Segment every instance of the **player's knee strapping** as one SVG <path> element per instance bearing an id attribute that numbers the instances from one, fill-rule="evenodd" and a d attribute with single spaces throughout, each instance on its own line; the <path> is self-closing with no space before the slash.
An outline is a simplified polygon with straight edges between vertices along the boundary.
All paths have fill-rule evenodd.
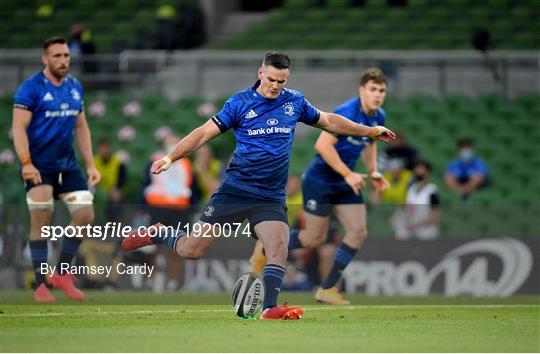
<path id="1" fill-rule="evenodd" d="M 27 202 L 28 208 L 30 211 L 35 210 L 46 210 L 53 211 L 54 209 L 54 200 L 52 197 L 50 200 L 44 201 L 36 201 L 31 198 L 27 196 L 26 200 Z"/>
<path id="2" fill-rule="evenodd" d="M 72 213 L 77 210 L 83 207 L 88 206 L 93 204 L 93 197 L 92 193 L 87 190 L 81 190 L 75 191 L 69 193 L 62 198 L 66 205 L 70 213 Z"/>

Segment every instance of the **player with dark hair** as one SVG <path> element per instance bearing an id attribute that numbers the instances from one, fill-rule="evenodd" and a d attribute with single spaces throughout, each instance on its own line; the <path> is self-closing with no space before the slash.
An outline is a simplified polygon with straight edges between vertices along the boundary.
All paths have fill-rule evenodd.
<path id="1" fill-rule="evenodd" d="M 349 304 L 335 287 L 341 274 L 363 243 L 367 235 L 366 210 L 361 192 L 365 185 L 367 176 L 377 190 L 382 190 L 388 187 L 388 183 L 382 174 L 377 170 L 377 149 L 374 139 L 367 137 L 358 138 L 348 134 L 333 134 L 322 131 L 315 145 L 317 154 L 308 167 L 303 177 L 302 186 L 305 229 L 291 231 L 289 239 L 289 249 L 318 247 L 325 242 L 332 214 L 344 225 L 345 235 L 335 254 L 333 264 L 328 275 L 314 295 L 317 300 L 328 304 L 343 305 Z M 372 68 L 365 71 L 361 76 L 357 97 L 351 98 L 336 108 L 335 113 L 343 116 L 353 122 L 370 126 L 384 125 L 386 114 L 381 108 L 386 95 L 387 79 L 379 69 Z M 264 253 L 258 248 L 251 258 L 254 268 L 259 268 L 261 263 L 265 262 Z M 358 159 L 361 155 L 369 175 L 354 172 Z"/>
<path id="2" fill-rule="evenodd" d="M 47 240 L 41 237 L 41 227 L 51 224 L 55 198 L 63 200 L 71 213 L 71 225 L 84 226 L 93 222 L 94 216 L 92 203 L 93 197 L 88 190 L 88 184 L 94 185 L 100 181 L 100 175 L 93 163 L 90 132 L 84 113 L 83 88 L 80 82 L 68 74 L 70 62 L 70 55 L 66 40 L 60 37 L 53 37 L 46 40 L 43 45 L 42 61 L 45 68 L 22 83 L 15 94 L 12 129 L 15 148 L 22 166 L 21 173 L 25 184 L 27 201 L 30 214 L 30 250 L 36 279 L 35 302 L 51 302 L 55 300 L 47 288 L 45 276 L 42 272 L 42 264 L 46 264 L 48 256 Z M 49 284 L 64 291 L 70 299 L 81 301 L 85 296 L 74 284 L 74 277 L 65 270 L 75 256 L 82 240 L 78 238 L 63 237 L 62 242 L 62 249 L 56 272 L 49 277 Z M 72 146 L 74 136 L 79 150 L 87 168 L 88 181 L 84 180 Z"/>
<path id="3" fill-rule="evenodd" d="M 145 232 L 133 232 L 130 238 L 124 239 L 122 248 L 129 250 L 156 243 L 166 242 L 175 253 L 184 258 L 195 259 L 201 258 L 218 235 L 213 235 L 213 225 L 240 222 L 247 218 L 266 251 L 267 262 L 262 275 L 266 290 L 262 319 L 299 319 L 303 312 L 300 307 L 277 306 L 277 298 L 282 285 L 287 257 L 287 248 L 289 233 L 285 201 L 285 191 L 291 147 L 297 122 L 302 122 L 338 134 L 357 136 L 367 136 L 380 140 L 389 141 L 395 138 L 395 134 L 382 126 L 371 127 L 355 123 L 339 115 L 320 111 L 311 105 L 300 92 L 285 88 L 289 74 L 290 58 L 284 53 L 267 53 L 258 72 L 258 80 L 253 87 L 237 93 L 227 100 L 222 110 L 206 123 L 193 131 L 178 143 L 174 150 L 162 159 L 155 162 L 151 169 L 153 173 L 160 173 L 168 169 L 172 162 L 186 156 L 210 140 L 232 128 L 237 139 L 237 146 L 221 185 L 208 203 L 198 223 L 204 229 L 209 231 L 208 237 L 193 237 L 183 232 L 175 233 L 171 231 L 157 233 L 159 237 L 151 237 Z M 163 229 L 159 223 L 154 227 Z"/>

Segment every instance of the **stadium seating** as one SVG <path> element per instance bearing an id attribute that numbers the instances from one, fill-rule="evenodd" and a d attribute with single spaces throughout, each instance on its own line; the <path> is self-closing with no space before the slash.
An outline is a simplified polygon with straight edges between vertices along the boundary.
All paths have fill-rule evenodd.
<path id="1" fill-rule="evenodd" d="M 154 31 L 156 23 L 155 14 L 157 8 L 164 3 L 173 5 L 192 4 L 197 1 L 191 0 L 172 0 L 160 1 L 138 0 L 123 0 L 97 1 L 77 0 L 73 1 L 57 0 L 42 1 L 38 0 L 22 1 L 12 0 L 2 0 L 2 10 L 0 14 L 0 48 L 34 48 L 39 47 L 45 38 L 53 35 L 68 36 L 71 25 L 81 21 L 90 32 L 99 53 L 110 53 L 123 49 L 136 47 L 138 38 L 147 38 Z M 52 4 L 53 12 L 50 17 L 38 17 L 35 10 L 43 3 Z"/>
<path id="2" fill-rule="evenodd" d="M 492 0 L 485 4 L 467 0 L 453 0 L 433 1 L 427 0 L 409 1 L 407 6 L 399 7 L 389 7 L 384 0 L 366 0 L 363 7 L 351 7 L 347 1 L 288 0 L 285 6 L 271 11 L 264 22 L 256 24 L 245 33 L 232 39 L 220 47 L 228 49 L 248 48 L 253 49 L 266 49 L 270 47 L 284 49 L 472 49 L 471 38 L 476 29 L 487 29 L 491 34 L 495 49 L 536 49 L 540 47 L 540 33 L 537 20 L 540 15 L 540 7 L 532 2 L 516 2 L 509 0 Z"/>
<path id="3" fill-rule="evenodd" d="M 536 49 L 540 48 L 539 6 L 533 1 L 492 0 L 481 4 L 472 0 L 410 0 L 405 7 L 389 7 L 384 0 L 366 0 L 363 7 L 351 7 L 347 0 L 287 0 L 283 7 L 270 11 L 265 21 L 253 25 L 246 33 L 233 37 L 223 44 L 215 47 L 225 49 L 268 49 L 269 47 L 284 49 L 471 49 L 471 37 L 476 29 L 484 28 L 490 31 L 495 49 Z M 135 47 L 139 39 L 146 38 L 154 31 L 156 23 L 155 14 L 158 7 L 163 4 L 194 4 L 196 0 L 114 0 L 106 1 L 66 0 L 32 1 L 3 0 L 0 16 L 0 48 L 34 48 L 40 45 L 44 37 L 55 35 L 68 35 L 71 24 L 82 21 L 91 32 L 98 51 L 104 53 Z M 51 4 L 53 8 L 52 17 L 36 17 L 36 9 L 43 3 Z"/>

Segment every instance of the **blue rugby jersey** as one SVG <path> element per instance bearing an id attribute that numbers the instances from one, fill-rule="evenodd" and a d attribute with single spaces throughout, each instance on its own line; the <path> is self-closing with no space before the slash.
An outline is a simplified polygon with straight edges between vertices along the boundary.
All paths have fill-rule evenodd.
<path id="1" fill-rule="evenodd" d="M 362 109 L 360 99 L 358 97 L 347 100 L 336 108 L 335 113 L 343 116 L 356 123 L 372 126 L 384 125 L 386 114 L 383 109 L 378 109 L 372 116 L 368 116 Z M 335 147 L 342 161 L 352 170 L 354 170 L 361 153 L 366 146 L 373 141 L 372 138 L 338 135 Z M 336 183 L 343 182 L 343 177 L 329 166 L 322 158 L 319 154 L 316 154 L 307 169 L 305 175 L 323 183 Z"/>
<path id="2" fill-rule="evenodd" d="M 46 77 L 43 72 L 39 72 L 24 81 L 19 87 L 14 98 L 14 107 L 24 109 L 32 112 L 32 119 L 26 131 L 28 136 L 30 155 L 33 163 L 40 172 L 53 173 L 76 170 L 79 166 L 72 146 L 74 129 L 77 117 L 83 110 L 83 88 L 79 81 L 70 75 L 66 76 L 60 86 L 53 85 Z"/>
<path id="3" fill-rule="evenodd" d="M 253 87 L 237 93 L 226 101 L 221 111 L 216 114 L 212 119 L 222 132 L 232 128 L 236 139 L 236 147 L 230 164 L 225 174 L 223 183 L 264 198 L 284 200 L 291 147 L 297 122 L 313 125 L 319 120 L 320 112 L 309 103 L 299 91 L 284 88 L 276 99 L 266 99 L 255 90 L 260 85 L 258 81 Z"/>

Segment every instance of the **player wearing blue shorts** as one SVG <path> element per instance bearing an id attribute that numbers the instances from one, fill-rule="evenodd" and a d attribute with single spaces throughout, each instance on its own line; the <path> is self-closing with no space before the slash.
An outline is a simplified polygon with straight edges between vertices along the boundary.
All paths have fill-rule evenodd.
<path id="1" fill-rule="evenodd" d="M 44 41 L 43 48 L 42 61 L 45 67 L 43 71 L 35 74 L 22 83 L 15 94 L 12 127 L 15 149 L 22 165 L 21 174 L 25 184 L 27 202 L 30 214 L 30 251 L 36 279 L 36 288 L 33 298 L 38 302 L 51 302 L 55 300 L 47 288 L 45 276 L 42 271 L 42 265 L 48 262 L 47 239 L 41 238 L 42 227 L 51 224 L 55 199 L 62 199 L 69 209 L 72 226 L 85 226 L 93 222 L 94 216 L 92 201 L 92 195 L 88 190 L 88 184 L 94 185 L 100 181 L 100 175 L 93 163 L 90 133 L 83 109 L 83 88 L 80 82 L 68 74 L 70 57 L 66 39 L 54 37 Z M 73 276 L 66 270 L 76 254 L 82 239 L 63 237 L 61 254 L 55 272 L 49 276 L 49 284 L 64 291 L 70 299 L 81 301 L 85 296 L 74 284 Z M 79 150 L 87 168 L 88 181 L 84 179 L 79 167 L 72 144 L 74 135 Z"/>
<path id="2" fill-rule="evenodd" d="M 345 134 L 333 134 L 322 132 L 315 145 L 317 153 L 305 172 L 302 182 L 303 204 L 306 228 L 301 230 L 291 230 L 288 249 L 320 247 L 325 241 L 332 213 L 335 214 L 344 227 L 345 235 L 335 254 L 333 264 L 328 275 L 314 295 L 317 300 L 328 304 L 345 305 L 350 303 L 337 291 L 336 285 L 342 272 L 363 243 L 367 235 L 366 218 L 366 210 L 360 190 L 365 186 L 367 176 L 378 191 L 388 187 L 388 183 L 377 169 L 377 148 L 373 139 L 366 137 L 359 138 Z M 380 69 L 371 68 L 367 70 L 361 75 L 358 96 L 350 99 L 338 106 L 335 113 L 343 116 L 356 123 L 371 126 L 384 125 L 386 114 L 381 108 L 386 95 L 387 81 Z M 358 160 L 362 156 L 369 175 L 354 172 Z M 254 253 L 251 259 L 255 266 L 264 261 L 264 254 L 258 249 Z"/>
<path id="3" fill-rule="evenodd" d="M 221 111 L 205 124 L 196 129 L 179 142 L 170 154 L 154 163 L 151 169 L 152 173 L 160 173 L 168 169 L 172 161 L 185 157 L 202 145 L 232 128 L 238 143 L 232 160 L 225 174 L 222 184 L 209 201 L 198 223 L 201 229 L 209 231 L 208 237 L 198 237 L 170 231 L 158 233 L 158 237 L 152 237 L 146 232 L 133 232 L 130 238 L 124 239 L 122 247 L 128 251 L 154 243 L 166 243 L 180 257 L 194 259 L 201 258 L 218 235 L 213 234 L 215 224 L 230 224 L 248 219 L 257 236 L 261 240 L 266 251 L 267 263 L 263 272 L 266 294 L 261 319 L 298 319 L 303 314 L 300 307 L 277 306 L 277 298 L 282 285 L 286 262 L 289 232 L 285 201 L 285 189 L 287 180 L 290 151 L 297 121 L 315 126 L 333 133 L 357 136 L 366 136 L 385 141 L 394 140 L 395 134 L 382 126 L 372 127 L 358 124 L 339 115 L 320 111 L 311 105 L 300 92 L 284 88 L 289 75 L 290 59 L 285 53 L 267 53 L 258 72 L 258 80 L 253 87 L 237 93 L 227 101 Z M 164 229 L 162 225 L 156 224 L 154 230 Z"/>

